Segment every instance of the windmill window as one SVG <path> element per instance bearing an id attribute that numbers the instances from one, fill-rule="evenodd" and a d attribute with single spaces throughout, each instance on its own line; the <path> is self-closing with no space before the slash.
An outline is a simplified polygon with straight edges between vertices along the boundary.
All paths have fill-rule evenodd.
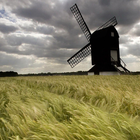
<path id="1" fill-rule="evenodd" d="M 117 61 L 118 59 L 117 55 L 117 51 L 115 50 L 111 50 L 111 61 Z"/>
<path id="2" fill-rule="evenodd" d="M 114 37 L 114 32 L 111 32 L 111 36 Z"/>

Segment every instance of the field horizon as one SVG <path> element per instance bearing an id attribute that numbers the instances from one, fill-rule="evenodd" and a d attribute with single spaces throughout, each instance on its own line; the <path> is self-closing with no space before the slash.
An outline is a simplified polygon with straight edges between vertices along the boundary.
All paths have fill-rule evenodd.
<path id="1" fill-rule="evenodd" d="M 140 75 L 120 75 L 118 76 L 50 76 L 14 77 L 10 77 L 0 78 L 0 139 L 3 140 L 73 140 L 140 140 L 140 87 L 139 89 L 140 81 Z"/>

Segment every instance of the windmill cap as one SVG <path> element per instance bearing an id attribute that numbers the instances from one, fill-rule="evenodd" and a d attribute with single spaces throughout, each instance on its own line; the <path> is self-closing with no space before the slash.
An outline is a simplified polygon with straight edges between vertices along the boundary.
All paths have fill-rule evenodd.
<path id="1" fill-rule="evenodd" d="M 110 26 L 99 30 L 97 30 L 94 32 L 93 33 L 91 37 L 92 38 L 100 38 L 105 37 L 109 35 L 110 37 L 110 33 L 113 32 L 114 32 L 115 37 L 119 37 L 119 35 L 117 31 L 113 25 Z"/>

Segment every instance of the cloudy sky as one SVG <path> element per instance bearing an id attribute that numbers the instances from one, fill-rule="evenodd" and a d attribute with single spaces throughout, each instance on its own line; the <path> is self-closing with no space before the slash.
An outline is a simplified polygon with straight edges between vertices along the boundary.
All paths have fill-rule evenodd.
<path id="1" fill-rule="evenodd" d="M 74 68 L 72 68 L 68 65 L 67 60 L 71 56 L 88 43 L 79 26 L 73 16 L 69 8 L 76 3 L 78 6 L 91 32 L 93 32 L 100 26 L 105 22 L 114 16 L 116 16 L 118 23 L 116 27 L 119 33 L 120 37 L 120 53 L 121 57 L 127 65 L 127 68 L 132 71 L 140 71 L 140 0 L 0 0 L 0 71 L 15 71 L 19 73 L 29 73 L 52 72 L 66 72 L 84 70 L 88 70 L 92 67 L 91 64 L 91 60 L 90 56 L 84 60 Z"/>

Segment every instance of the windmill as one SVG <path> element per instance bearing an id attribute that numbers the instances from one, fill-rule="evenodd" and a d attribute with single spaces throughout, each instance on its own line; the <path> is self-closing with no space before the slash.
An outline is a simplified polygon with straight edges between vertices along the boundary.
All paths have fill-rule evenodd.
<path id="1" fill-rule="evenodd" d="M 86 38 L 88 42 L 88 44 L 81 49 L 75 54 L 67 60 L 67 61 L 72 68 L 74 67 L 89 55 L 91 54 L 92 65 L 94 65 L 88 72 L 89 75 L 93 74 L 96 75 L 116 74 L 120 74 L 122 72 L 129 72 L 129 70 L 125 68 L 126 64 L 124 63 L 120 57 L 119 48 L 119 35 L 115 27 L 117 24 L 116 16 L 112 18 L 106 22 L 95 31 L 91 34 L 91 33 L 77 5 L 78 4 L 74 4 L 70 9 L 77 21 Z M 124 65 L 123 67 L 121 63 L 125 64 Z"/>

